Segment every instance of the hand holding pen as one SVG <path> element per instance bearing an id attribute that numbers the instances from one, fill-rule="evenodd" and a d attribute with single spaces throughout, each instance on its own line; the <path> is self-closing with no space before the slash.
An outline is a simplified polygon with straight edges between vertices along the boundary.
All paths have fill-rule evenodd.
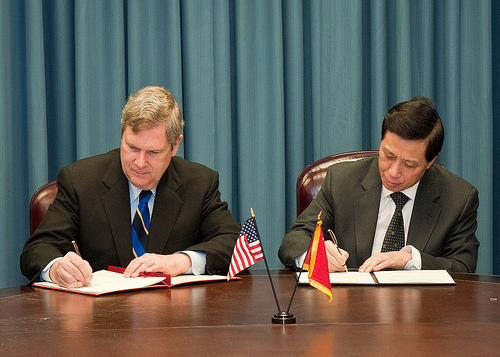
<path id="1" fill-rule="evenodd" d="M 78 288 L 90 285 L 92 278 L 92 269 L 89 263 L 81 257 L 78 247 L 74 241 L 72 242 L 75 252 L 70 251 L 63 257 L 55 261 L 50 267 L 49 274 L 50 279 L 55 283 L 63 287 L 72 288 Z"/>
<path id="2" fill-rule="evenodd" d="M 327 231 L 330 237 L 330 238 L 338 252 L 342 257 L 342 254 L 339 247 L 338 246 L 338 242 L 336 237 L 334 233 L 331 229 L 327 229 L 329 230 Z M 345 263 L 344 262 L 343 266 L 346 272 L 348 272 L 348 269 Z"/>

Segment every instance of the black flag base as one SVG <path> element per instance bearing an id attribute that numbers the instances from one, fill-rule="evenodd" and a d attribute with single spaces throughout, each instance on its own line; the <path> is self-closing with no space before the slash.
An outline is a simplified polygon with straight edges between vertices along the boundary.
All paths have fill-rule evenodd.
<path id="1" fill-rule="evenodd" d="M 292 324 L 296 323 L 296 318 L 293 314 L 283 311 L 282 312 L 273 316 L 272 321 L 273 324 Z"/>

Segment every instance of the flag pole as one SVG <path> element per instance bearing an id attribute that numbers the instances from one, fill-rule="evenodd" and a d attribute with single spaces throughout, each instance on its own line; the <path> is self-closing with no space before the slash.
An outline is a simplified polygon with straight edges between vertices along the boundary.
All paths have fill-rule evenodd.
<path id="1" fill-rule="evenodd" d="M 288 313 L 292 303 L 296 290 L 297 289 L 301 274 L 302 274 L 303 269 L 303 265 L 304 261 L 303 261 L 301 266 L 299 272 L 298 276 L 294 274 L 294 275 L 296 279 L 296 283 L 290 299 L 288 307 L 286 313 Z M 322 210 L 318 213 L 317 222 L 319 222 L 321 218 Z M 296 268 L 298 268 L 297 266 Z M 295 263 L 294 264 L 295 266 Z"/>
<path id="2" fill-rule="evenodd" d="M 254 224 L 256 232 L 257 237 L 261 243 L 261 247 L 263 258 L 266 268 L 266 269 L 272 289 L 277 306 L 279 313 L 275 314 L 272 319 L 272 324 L 287 324 L 296 323 L 296 319 L 294 315 L 287 312 L 281 310 L 272 279 L 264 251 L 263 245 L 260 236 L 255 217 L 255 214 L 252 207 L 251 209 L 251 214 Z"/>

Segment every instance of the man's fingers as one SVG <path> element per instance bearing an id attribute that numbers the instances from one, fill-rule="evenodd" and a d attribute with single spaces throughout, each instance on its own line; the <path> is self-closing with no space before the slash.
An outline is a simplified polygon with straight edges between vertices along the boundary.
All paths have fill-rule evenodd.
<path id="1" fill-rule="evenodd" d="M 191 265 L 191 258 L 187 254 L 180 252 L 182 253 L 176 253 L 169 255 L 158 255 L 154 258 L 156 262 L 145 269 L 146 272 L 160 272 L 174 276 L 184 273 L 190 269 Z"/>
<path id="2" fill-rule="evenodd" d="M 66 287 L 77 287 L 86 286 L 92 281 L 92 269 L 87 261 L 85 261 L 75 253 L 69 252 L 61 259 L 55 262 L 52 266 L 49 273 L 52 280 L 59 285 Z"/>
<path id="3" fill-rule="evenodd" d="M 88 285 L 92 279 L 92 269 L 89 263 L 76 254 L 71 252 L 66 255 L 69 261 L 65 268 L 67 272 L 79 282 L 82 282 L 84 286 Z"/>
<path id="4" fill-rule="evenodd" d="M 157 267 L 157 263 L 159 263 L 158 257 L 153 254 L 147 253 L 143 255 L 132 260 L 126 268 L 124 272 L 124 276 L 128 278 L 129 277 L 135 277 L 139 276 L 141 272 L 143 272 L 148 268 L 152 267 L 153 268 Z M 150 271 L 159 271 L 153 269 Z M 155 264 L 155 258 L 157 262 Z"/>
<path id="5" fill-rule="evenodd" d="M 139 276 L 141 272 L 160 272 L 174 276 L 184 273 L 191 267 L 191 259 L 186 253 L 177 253 L 166 255 L 147 253 L 139 257 L 138 257 L 131 261 L 125 270 L 124 275 L 126 277 L 135 277 Z"/>
<path id="6" fill-rule="evenodd" d="M 345 250 L 338 248 L 330 241 L 326 241 L 325 243 L 325 247 L 327 251 L 327 253 L 331 255 L 342 265 L 346 262 L 349 255 Z"/>
<path id="7" fill-rule="evenodd" d="M 393 252 L 389 252 L 379 253 L 375 254 L 369 258 L 360 266 L 359 271 L 362 272 L 367 272 L 376 271 L 384 269 L 394 269 L 399 270 L 404 268 L 408 261 L 412 259 L 411 253 L 406 252 L 402 251 L 395 251 Z"/>
<path id="8" fill-rule="evenodd" d="M 339 249 L 330 241 L 326 241 L 325 244 L 329 266 L 329 271 L 344 271 L 344 265 L 349 255 L 346 251 Z"/>

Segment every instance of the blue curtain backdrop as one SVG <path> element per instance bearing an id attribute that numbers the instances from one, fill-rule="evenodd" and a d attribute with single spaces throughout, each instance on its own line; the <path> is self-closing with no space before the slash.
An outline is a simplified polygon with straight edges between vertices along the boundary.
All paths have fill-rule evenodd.
<path id="1" fill-rule="evenodd" d="M 477 235 L 481 243 L 478 273 L 500 273 L 500 249 L 497 239 L 500 205 L 494 202 L 499 146 L 492 138 L 499 132 L 499 70 L 500 6 L 487 0 L 397 0 L 100 0 L 24 0 L 0 0 L 0 146 L 3 158 L 0 173 L 0 288 L 27 283 L 19 272 L 19 256 L 28 234 L 28 203 L 36 188 L 55 178 L 59 169 L 75 160 L 109 150 L 120 145 L 120 116 L 127 97 L 145 85 L 160 85 L 170 89 L 183 109 L 186 125 L 180 155 L 219 170 L 221 195 L 228 202 L 236 220 L 244 222 L 253 207 L 270 267 L 282 268 L 277 256 L 278 246 L 295 216 L 295 181 L 301 169 L 314 160 L 337 152 L 379 148 L 382 117 L 392 105 L 420 94 L 433 98 L 445 124 L 446 140 L 439 162 L 480 189 L 480 203 Z"/>

